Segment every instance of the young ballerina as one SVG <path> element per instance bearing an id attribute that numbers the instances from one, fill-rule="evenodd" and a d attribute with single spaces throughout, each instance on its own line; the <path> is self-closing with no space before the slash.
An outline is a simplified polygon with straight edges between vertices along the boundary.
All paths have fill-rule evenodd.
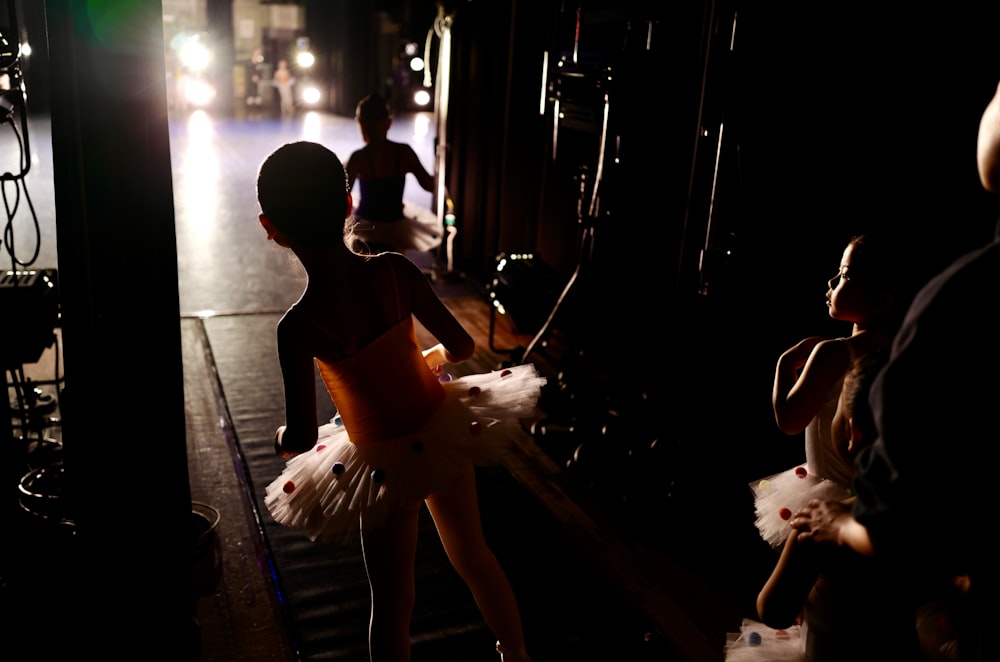
<path id="1" fill-rule="evenodd" d="M 739 636 L 727 648 L 726 662 L 780 661 L 793 662 L 827 662 L 855 658 L 914 662 L 918 657 L 917 619 L 912 607 L 908 608 L 909 594 L 904 586 L 894 584 L 889 575 L 872 560 L 828 553 L 813 546 L 798 544 L 795 531 L 790 531 L 778 562 L 756 599 L 759 621 L 745 618 Z M 855 360 L 845 376 L 832 426 L 834 443 L 851 458 L 875 439 L 875 426 L 867 399 L 871 383 L 888 359 L 888 348 L 881 348 Z"/>
<path id="2" fill-rule="evenodd" d="M 848 498 L 853 469 L 851 458 L 834 443 L 832 425 L 845 375 L 855 360 L 869 353 L 889 346 L 900 323 L 910 296 L 907 267 L 901 265 L 902 249 L 883 234 L 871 234 L 854 236 L 845 248 L 838 273 L 828 282 L 826 300 L 831 318 L 852 324 L 850 335 L 834 338 L 807 337 L 784 352 L 777 361 L 772 396 L 775 419 L 782 432 L 792 436 L 805 432 L 805 464 L 752 483 L 757 518 L 756 524 L 764 540 L 777 549 L 784 544 L 789 532 L 789 518 L 812 498 Z"/>
<path id="3" fill-rule="evenodd" d="M 414 600 L 414 565 L 420 508 L 426 503 L 451 563 L 469 587 L 489 627 L 497 637 L 502 662 L 528 662 L 518 605 L 506 576 L 484 539 L 477 502 L 474 466 L 496 460 L 520 427 L 519 418 L 531 416 L 544 381 L 530 365 L 449 380 L 441 366 L 470 358 L 475 342 L 436 295 L 420 269 L 400 254 L 361 255 L 348 248 L 343 221 L 352 212 L 345 171 L 336 154 L 316 143 L 296 142 L 279 147 L 261 164 L 256 182 L 261 222 L 270 240 L 293 251 L 309 276 L 304 292 L 277 323 L 277 342 L 286 406 L 285 422 L 275 432 L 275 452 L 289 460 L 280 476 L 267 486 L 265 502 L 276 522 L 300 529 L 313 540 L 344 540 L 359 532 L 371 591 L 369 646 L 372 662 L 405 662 L 410 659 L 409 626 Z M 314 365 L 319 371 L 339 414 L 339 421 L 317 426 Z M 424 351 L 417 346 L 414 318 L 440 343 Z"/>
<path id="4" fill-rule="evenodd" d="M 387 104 L 381 96 L 371 95 L 361 100 L 356 107 L 356 118 L 365 146 L 351 154 L 345 164 L 350 192 L 358 182 L 360 197 L 353 221 L 355 238 L 360 241 L 371 251 L 389 250 L 402 253 L 408 250 L 426 251 L 436 248 L 442 240 L 437 215 L 430 210 L 403 199 L 406 176 L 412 174 L 423 190 L 434 193 L 435 179 L 424 167 L 411 146 L 389 140 L 388 133 L 392 120 Z"/>

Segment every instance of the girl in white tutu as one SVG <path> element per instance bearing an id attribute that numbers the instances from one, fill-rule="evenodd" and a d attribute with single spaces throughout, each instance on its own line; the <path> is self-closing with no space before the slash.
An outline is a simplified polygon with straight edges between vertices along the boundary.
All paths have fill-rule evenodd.
<path id="1" fill-rule="evenodd" d="M 744 619 L 740 633 L 727 646 L 726 662 L 762 661 L 817 662 L 839 662 L 847 659 L 916 662 L 920 657 L 917 621 L 911 589 L 873 559 L 833 553 L 829 550 L 797 541 L 797 533 L 790 530 L 776 566 L 756 599 L 760 621 Z M 852 458 L 864 446 L 872 443 L 876 433 L 867 400 L 870 385 L 887 361 L 889 349 L 878 349 L 855 361 L 845 378 L 833 424 L 834 438 Z"/>
<path id="2" fill-rule="evenodd" d="M 498 459 L 514 435 L 521 432 L 518 419 L 531 416 L 544 381 L 530 365 L 449 380 L 441 366 L 470 358 L 475 342 L 432 290 L 428 280 L 412 262 L 397 252 L 363 256 L 350 250 L 343 223 L 352 210 L 344 168 L 335 154 L 317 143 L 297 142 L 280 147 L 263 161 L 256 180 L 261 223 L 271 240 L 292 250 L 309 275 L 305 291 L 278 322 L 277 339 L 286 407 L 285 421 L 275 434 L 275 452 L 289 460 L 283 473 L 267 487 L 265 502 L 276 522 L 298 528 L 314 540 L 344 539 L 359 532 L 372 596 L 369 643 L 372 662 L 404 662 L 410 659 L 409 626 L 414 600 L 414 565 L 420 508 L 427 504 L 449 559 L 470 589 L 489 627 L 496 633 L 502 662 L 528 661 L 518 607 L 509 581 L 484 539 L 477 505 L 474 466 Z M 318 368 L 339 414 L 335 422 L 317 427 L 314 366 Z M 441 343 L 423 351 L 416 345 L 414 318 Z"/>
<path id="3" fill-rule="evenodd" d="M 826 302 L 831 318 L 852 324 L 850 335 L 832 338 L 807 337 L 784 352 L 777 361 L 772 396 L 775 419 L 780 430 L 789 435 L 805 434 L 805 462 L 783 472 L 752 483 L 756 510 L 756 524 L 764 540 L 776 548 L 783 545 L 789 532 L 789 518 L 811 499 L 839 499 L 848 497 L 854 468 L 846 449 L 835 444 L 832 425 L 845 374 L 855 360 L 890 344 L 912 297 L 911 271 L 901 266 L 903 248 L 883 235 L 870 234 L 853 237 L 845 248 L 837 274 L 828 281 Z"/>

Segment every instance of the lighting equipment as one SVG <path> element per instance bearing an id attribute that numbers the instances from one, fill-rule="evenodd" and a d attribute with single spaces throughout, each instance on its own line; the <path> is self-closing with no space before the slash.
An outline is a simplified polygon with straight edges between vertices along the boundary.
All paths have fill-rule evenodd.
<path id="1" fill-rule="evenodd" d="M 57 274 L 55 269 L 0 271 L 0 310 L 4 310 L 0 330 L 0 367 L 5 369 L 38 362 L 46 348 L 50 347 L 55 340 L 54 330 L 59 316 Z"/>
<path id="2" fill-rule="evenodd" d="M 0 181 L 20 180 L 26 175 L 30 166 L 28 134 L 26 103 L 26 92 L 22 76 L 20 64 L 21 48 L 18 24 L 13 0 L 0 0 L 0 9 L 6 4 L 6 22 L 0 16 L 0 125 L 10 123 L 17 134 L 16 118 L 20 120 L 21 129 L 18 138 L 22 143 L 20 166 L 19 173 L 6 172 L 0 173 Z"/>
<path id="3" fill-rule="evenodd" d="M 495 318 L 497 314 L 508 316 L 516 332 L 523 334 L 535 334 L 541 328 L 555 303 L 561 287 L 557 274 L 539 258 L 531 253 L 499 253 L 496 258 L 495 276 L 488 287 L 491 309 L 489 345 L 494 352 L 511 350 L 498 350 L 494 345 Z"/>

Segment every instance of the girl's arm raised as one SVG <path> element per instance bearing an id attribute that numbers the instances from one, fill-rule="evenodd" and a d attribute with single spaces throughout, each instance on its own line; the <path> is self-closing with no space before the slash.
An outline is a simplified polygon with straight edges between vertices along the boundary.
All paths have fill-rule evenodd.
<path id="1" fill-rule="evenodd" d="M 802 432 L 822 406 L 831 388 L 845 373 L 849 366 L 849 352 L 841 339 L 823 340 L 817 337 L 811 337 L 803 340 L 782 354 L 777 364 L 772 395 L 772 401 L 776 423 L 781 431 L 790 435 Z"/>

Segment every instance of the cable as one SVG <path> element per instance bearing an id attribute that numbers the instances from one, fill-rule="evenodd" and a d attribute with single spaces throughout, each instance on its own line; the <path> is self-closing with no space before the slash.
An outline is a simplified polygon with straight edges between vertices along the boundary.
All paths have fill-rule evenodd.
<path id="1" fill-rule="evenodd" d="M 8 171 L 0 174 L 0 193 L 2 197 L 7 220 L 3 231 L 2 242 L 11 260 L 11 269 L 15 271 L 20 267 L 29 267 L 39 258 L 41 243 L 41 232 L 37 216 L 26 183 L 26 176 L 30 168 L 30 150 L 24 94 L 19 68 L 15 65 L 12 69 L 13 73 L 12 80 L 16 85 L 3 93 L 4 107 L 10 106 L 10 113 L 0 121 L 0 124 L 10 124 L 11 130 L 16 140 L 19 154 L 19 172 L 15 174 Z M 13 223 L 20 207 L 22 188 L 25 201 L 29 210 L 35 235 L 35 245 L 31 258 L 23 262 L 17 255 Z M 12 182 L 15 192 L 12 205 L 8 192 L 8 182 Z M 20 119 L 21 131 L 14 117 L 15 108 Z M 11 96 L 18 103 L 10 103 Z"/>

